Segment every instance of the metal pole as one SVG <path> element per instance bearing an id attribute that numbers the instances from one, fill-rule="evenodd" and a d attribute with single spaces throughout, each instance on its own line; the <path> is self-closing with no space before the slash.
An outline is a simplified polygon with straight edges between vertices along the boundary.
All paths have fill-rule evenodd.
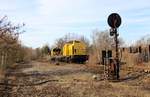
<path id="1" fill-rule="evenodd" d="M 119 79 L 120 75 L 119 77 L 119 68 L 120 70 L 119 61 L 119 56 L 118 45 L 119 43 L 118 38 L 119 34 L 117 32 L 117 28 L 113 29 L 115 30 L 115 40 L 116 48 L 115 46 L 116 52 L 116 71 L 115 71 L 117 79 Z"/>

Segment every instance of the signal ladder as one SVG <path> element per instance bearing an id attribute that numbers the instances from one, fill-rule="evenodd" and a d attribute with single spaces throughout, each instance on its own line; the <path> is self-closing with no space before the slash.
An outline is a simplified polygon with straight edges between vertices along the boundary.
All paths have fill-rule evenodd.
<path id="1" fill-rule="evenodd" d="M 107 60 L 105 60 L 104 69 L 104 80 L 108 80 L 109 76 L 109 68 Z"/>

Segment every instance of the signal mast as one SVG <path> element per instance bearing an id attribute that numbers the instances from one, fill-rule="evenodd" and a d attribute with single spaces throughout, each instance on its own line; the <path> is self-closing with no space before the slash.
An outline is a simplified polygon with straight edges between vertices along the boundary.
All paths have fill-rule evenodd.
<path id="1" fill-rule="evenodd" d="M 118 28 L 121 24 L 121 19 L 120 15 L 116 13 L 111 13 L 113 14 L 110 14 L 107 21 L 109 26 L 111 27 L 110 32 L 110 36 L 114 36 L 115 43 L 115 47 L 116 57 L 115 55 L 116 65 L 115 63 L 116 68 L 114 72 L 115 72 L 116 79 L 118 80 L 120 77 L 119 73 L 120 69 L 119 54 L 119 49 L 118 51 L 119 47 L 118 46 L 119 42 L 118 38 L 119 34 L 117 30 Z"/>

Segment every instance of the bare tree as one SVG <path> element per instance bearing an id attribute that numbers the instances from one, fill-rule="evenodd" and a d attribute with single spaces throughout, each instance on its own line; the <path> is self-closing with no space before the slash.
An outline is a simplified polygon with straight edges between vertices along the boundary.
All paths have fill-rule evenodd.
<path id="1" fill-rule="evenodd" d="M 59 48 L 62 48 L 67 41 L 67 39 L 65 38 L 60 38 L 56 40 L 55 46 Z"/>
<path id="2" fill-rule="evenodd" d="M 69 33 L 64 36 L 60 38 L 56 39 L 55 47 L 63 48 L 63 47 L 65 43 L 70 41 L 73 40 L 79 40 L 83 42 L 87 45 L 88 48 L 89 46 L 89 41 L 85 36 L 74 34 L 76 33 Z"/>
<path id="3" fill-rule="evenodd" d="M 7 20 L 7 16 L 4 16 L 4 17 L 0 19 L 0 61 L 1 67 L 5 67 L 9 64 L 11 64 L 17 60 L 17 54 L 20 48 L 20 44 L 18 40 L 19 34 L 23 32 L 24 31 L 20 31 L 20 28 L 24 26 L 24 24 L 15 26 L 9 21 Z"/>
<path id="4" fill-rule="evenodd" d="M 92 50 L 91 55 L 93 59 L 90 60 L 93 61 L 95 63 L 99 62 L 100 60 L 101 62 L 101 51 L 104 50 L 114 50 L 115 46 L 114 38 L 109 35 L 109 31 L 101 31 L 95 30 L 94 32 L 93 30 L 92 41 L 92 48 L 93 52 Z M 122 44 L 123 46 L 123 42 L 124 43 L 122 39 L 120 37 L 119 42 L 120 47 Z"/>
<path id="5" fill-rule="evenodd" d="M 41 48 L 43 56 L 44 55 L 49 55 L 50 51 L 50 48 L 47 44 L 45 45 Z"/>

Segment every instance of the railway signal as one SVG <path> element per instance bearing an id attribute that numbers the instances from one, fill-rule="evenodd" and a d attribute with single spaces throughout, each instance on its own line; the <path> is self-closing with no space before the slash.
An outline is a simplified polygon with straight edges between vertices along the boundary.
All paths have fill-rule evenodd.
<path id="1" fill-rule="evenodd" d="M 113 14 L 110 14 L 107 21 L 109 26 L 112 28 L 118 28 L 121 24 L 121 19 L 120 15 L 116 13 L 111 13 Z"/>
<path id="2" fill-rule="evenodd" d="M 119 79 L 120 76 L 119 75 L 120 68 L 119 55 L 118 47 L 119 41 L 118 40 L 119 32 L 118 34 L 117 29 L 121 24 L 121 19 L 120 15 L 116 13 L 111 13 L 113 14 L 110 14 L 107 21 L 109 26 L 111 27 L 110 32 L 110 36 L 114 36 L 115 44 L 116 58 L 115 57 L 116 63 L 115 67 L 116 65 L 116 71 L 113 71 L 117 74 L 115 75 L 117 80 L 118 79 Z"/>

